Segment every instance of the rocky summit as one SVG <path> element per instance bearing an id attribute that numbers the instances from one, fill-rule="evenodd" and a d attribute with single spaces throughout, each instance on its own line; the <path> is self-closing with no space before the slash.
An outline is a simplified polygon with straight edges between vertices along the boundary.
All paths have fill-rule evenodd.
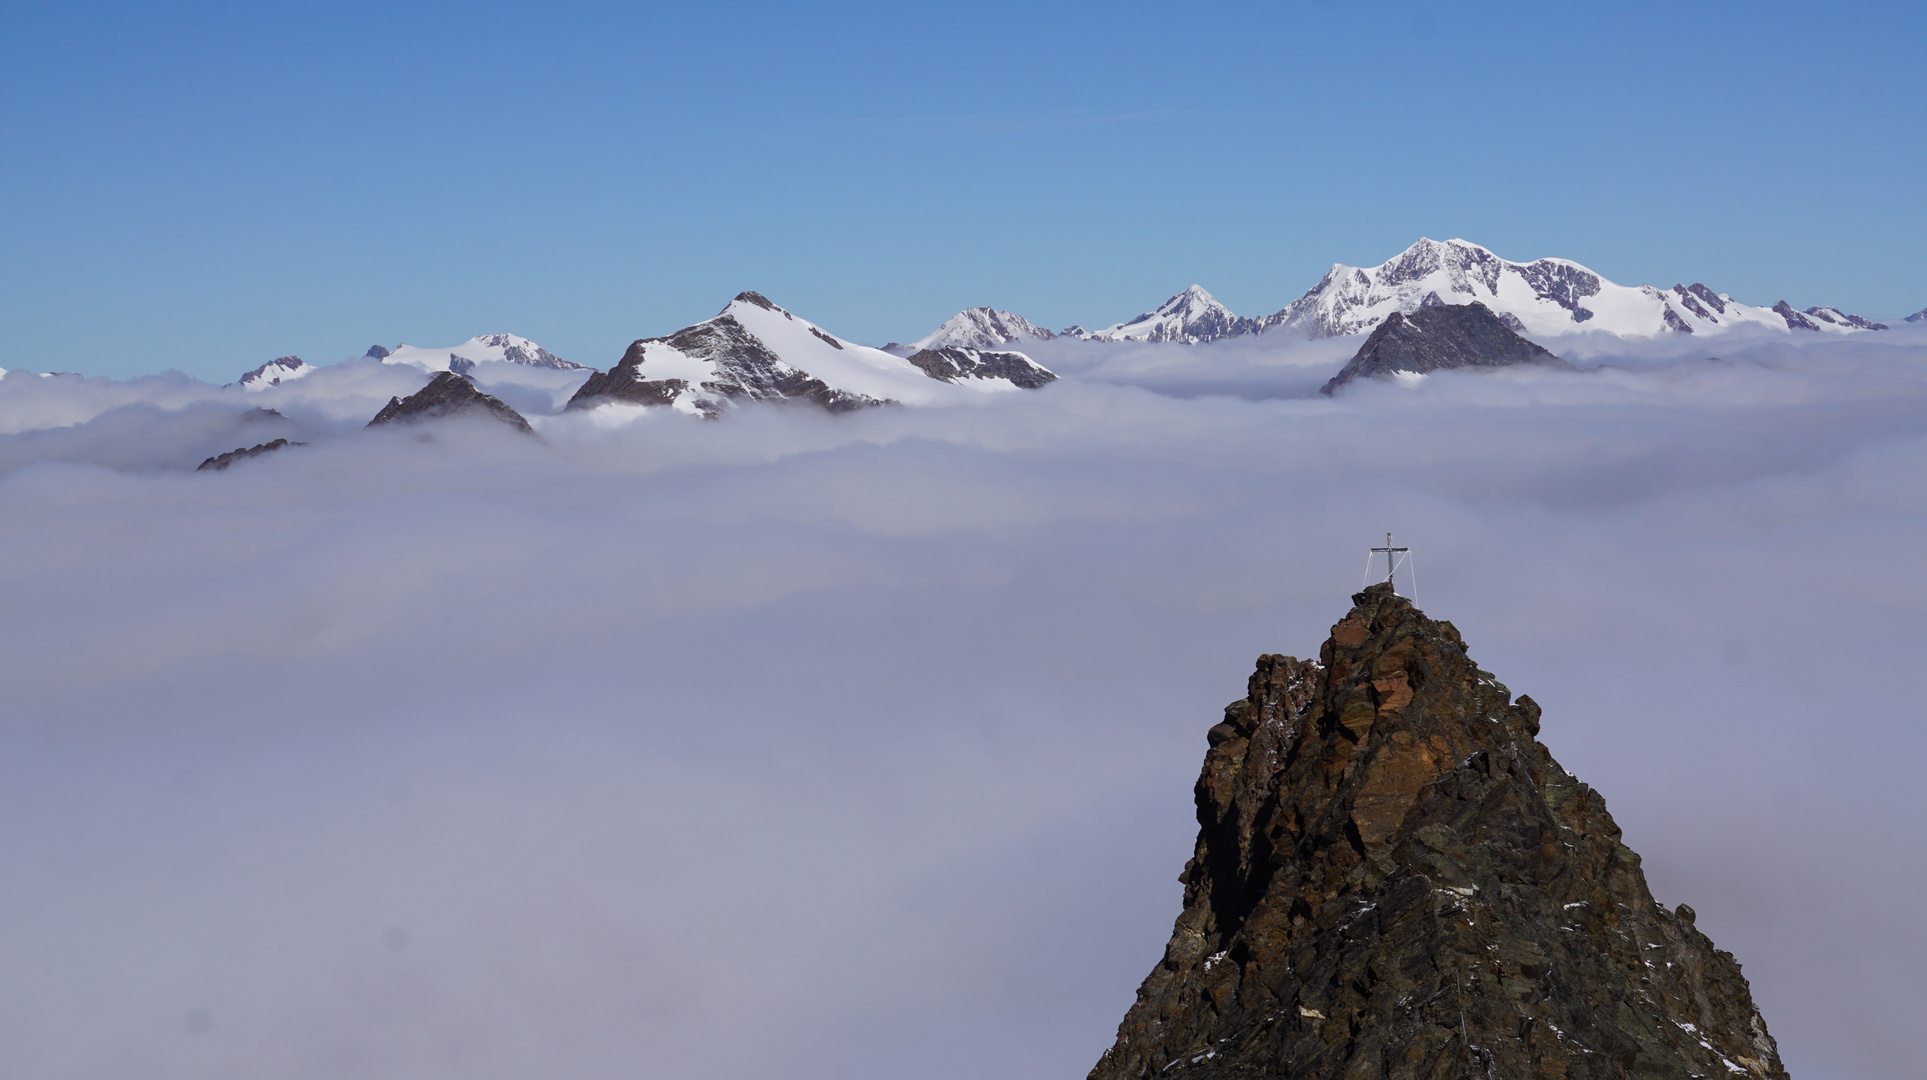
<path id="1" fill-rule="evenodd" d="M 1692 1077 L 1786 1079 L 1786 1073 L 1736 960 L 1697 930 L 1693 909 L 1658 906 L 1599 793 L 1564 771 L 1539 741 L 1540 708 L 1475 667 L 1456 628 L 1428 618 L 1384 583 L 1360 592 L 1314 661 L 1262 655 L 1242 697 L 1213 728 L 1195 795 L 1200 833 L 1183 875 L 1184 907 L 1163 957 L 1145 981 L 1091 1080 L 1222 1077 L 1338 1080 L 1516 1078 L 1683 1080 Z"/>
<path id="2" fill-rule="evenodd" d="M 1321 394 L 1330 395 L 1339 387 L 1360 377 L 1389 378 L 1395 373 L 1427 374 L 1437 370 L 1468 367 L 1494 367 L 1533 364 L 1572 370 L 1571 364 L 1518 334 L 1514 328 L 1480 302 L 1433 306 L 1406 315 L 1395 311 L 1384 319 L 1341 371 L 1322 387 Z"/>
<path id="3" fill-rule="evenodd" d="M 394 398 L 369 422 L 368 427 L 457 415 L 486 415 L 510 425 L 527 434 L 535 434 L 526 419 L 501 400 L 478 389 L 468 377 L 456 371 L 443 371 L 435 376 L 423 389 L 407 398 Z"/>

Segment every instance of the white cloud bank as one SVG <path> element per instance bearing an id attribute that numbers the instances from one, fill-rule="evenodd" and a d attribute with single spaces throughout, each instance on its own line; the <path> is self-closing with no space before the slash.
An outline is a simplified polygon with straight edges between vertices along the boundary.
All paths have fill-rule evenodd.
<path id="1" fill-rule="evenodd" d="M 714 424 L 671 415 L 537 417 L 541 442 L 488 424 L 360 433 L 359 424 L 421 376 L 350 364 L 257 396 L 176 380 L 0 379 L 0 654 L 0 1072 L 10 1076 L 915 1078 L 1080 1077 L 1101 1052 L 1168 934 L 1195 828 L 1190 793 L 1209 729 L 1263 651 L 1312 654 L 1360 581 L 1364 546 L 1389 528 L 1417 548 L 1420 606 L 1459 625 L 1481 665 L 1545 705 L 1544 738 L 1562 762 L 1604 792 L 1664 903 L 1690 902 L 1716 943 L 1738 954 L 1795 1076 L 1911 1077 L 1927 937 L 1916 911 L 1927 882 L 1927 813 L 1915 793 L 1926 737 L 1914 671 L 1927 629 L 1927 571 L 1914 560 L 1927 519 L 1927 336 L 1896 331 L 1872 340 L 1761 344 L 1726 357 L 1587 355 L 1602 371 L 1455 376 L 1311 397 L 1343 354 L 1127 348 L 1072 357 L 1061 383 L 979 408 L 817 413 L 745 408 Z M 270 427 L 311 442 L 217 474 L 186 470 Z M 537 385 L 518 405 L 567 397 Z"/>

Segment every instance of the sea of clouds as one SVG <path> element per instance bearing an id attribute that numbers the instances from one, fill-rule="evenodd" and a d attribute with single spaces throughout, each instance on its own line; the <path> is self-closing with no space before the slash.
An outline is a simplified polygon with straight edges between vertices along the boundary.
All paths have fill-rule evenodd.
<path id="1" fill-rule="evenodd" d="M 1927 738 L 1917 669 L 1927 633 L 1927 331 L 1843 337 L 1547 342 L 1587 371 L 1456 374 L 1316 396 L 1357 341 L 1186 347 L 1043 343 L 1033 352 L 1066 376 L 1044 390 L 946 410 L 742 408 L 713 423 L 658 410 L 557 411 L 580 375 L 482 370 L 481 382 L 532 417 L 539 440 L 486 421 L 361 431 L 384 401 L 427 380 L 415 370 L 351 362 L 260 394 L 167 375 L 122 382 L 11 371 L 0 385 L 0 1073 L 10 1076 L 188 1078 L 648 1077 L 826 1080 L 1080 1077 L 1097 1059 L 1168 937 L 1196 827 L 1190 793 L 1211 727 L 1264 651 L 1314 655 L 1388 529 L 1415 548 L 1418 603 L 1460 627 L 1480 665 L 1545 706 L 1543 739 L 1565 766 L 1602 791 L 1663 903 L 1692 903 L 1702 929 L 1739 957 L 1793 1074 L 1805 1080 L 1897 1080 L 1917 1074 L 1914 1028 L 1927 1001 L 1927 807 L 1917 795 Z M 218 472 L 193 471 L 203 457 L 281 436 L 307 443 Z"/>

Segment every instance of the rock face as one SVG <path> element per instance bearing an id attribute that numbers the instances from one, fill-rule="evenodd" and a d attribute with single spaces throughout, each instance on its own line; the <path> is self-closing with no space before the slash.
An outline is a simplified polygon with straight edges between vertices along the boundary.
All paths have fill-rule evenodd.
<path id="1" fill-rule="evenodd" d="M 1654 901 L 1601 796 L 1561 768 L 1537 739 L 1541 709 L 1476 668 L 1451 623 L 1432 621 L 1382 583 L 1359 593 L 1314 662 L 1275 655 L 1260 656 L 1246 693 L 1213 729 L 1195 798 L 1201 833 L 1183 875 L 1185 904 L 1163 958 L 1145 983 L 1090 1080 L 1209 1077 L 1454 1080 L 1491 1077 L 1645 1080 L 1732 1077 L 1785 1080 L 1786 1074 L 1737 962 L 1696 929 L 1690 907 L 1669 912 Z"/>
<path id="2" fill-rule="evenodd" d="M 225 470 L 238 461 L 263 455 L 285 447 L 306 445 L 283 438 L 277 438 L 271 441 L 244 448 L 240 448 L 207 458 L 198 466 L 196 471 L 218 471 Z"/>
<path id="3" fill-rule="evenodd" d="M 1021 389 L 1039 389 L 1058 378 L 1054 373 L 1037 364 L 1022 352 L 986 350 L 950 346 L 921 350 L 907 357 L 908 362 L 932 378 L 947 382 L 955 382 L 962 379 L 1002 379 Z"/>
<path id="4" fill-rule="evenodd" d="M 535 434 L 526 419 L 501 400 L 481 391 L 464 375 L 450 370 L 438 374 L 420 391 L 406 398 L 393 398 L 366 426 L 372 427 L 393 423 L 459 415 L 487 415 L 510 425 L 527 434 Z"/>
<path id="5" fill-rule="evenodd" d="M 1422 309 L 1408 316 L 1396 311 L 1388 315 L 1341 371 L 1320 390 L 1330 396 L 1339 387 L 1360 377 L 1388 378 L 1398 372 L 1425 374 L 1442 369 L 1537 364 L 1571 371 L 1573 366 L 1540 346 L 1523 338 L 1481 303 L 1445 305 Z"/>

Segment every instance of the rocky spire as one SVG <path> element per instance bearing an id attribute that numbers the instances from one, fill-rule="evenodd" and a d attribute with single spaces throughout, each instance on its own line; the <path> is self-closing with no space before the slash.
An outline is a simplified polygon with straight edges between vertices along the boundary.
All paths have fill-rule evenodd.
<path id="1" fill-rule="evenodd" d="M 1147 979 L 1090 1080 L 1208 1077 L 1457 1080 L 1461 1078 L 1787 1078 L 1737 962 L 1696 929 L 1691 908 L 1660 908 L 1599 794 L 1563 770 L 1538 740 L 1540 708 L 1476 668 L 1451 623 L 1432 621 L 1382 583 L 1360 593 L 1313 663 L 1275 654 L 1260 657 L 1247 692 L 1213 729 L 1195 797 L 1201 832 L 1183 875 L 1185 904 L 1163 958 Z"/>

